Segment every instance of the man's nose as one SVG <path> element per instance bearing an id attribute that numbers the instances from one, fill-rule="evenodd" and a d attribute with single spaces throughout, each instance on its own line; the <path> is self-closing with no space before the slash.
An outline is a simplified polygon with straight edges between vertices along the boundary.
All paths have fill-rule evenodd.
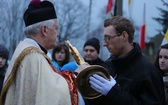
<path id="1" fill-rule="evenodd" d="M 0 57 L 0 61 L 2 61 L 2 59 L 4 58 Z"/>
<path id="2" fill-rule="evenodd" d="M 90 54 L 90 50 L 89 50 L 85 53 Z"/>
<path id="3" fill-rule="evenodd" d="M 107 44 L 104 40 L 103 45 L 103 46 L 107 46 Z"/>
<path id="4" fill-rule="evenodd" d="M 163 62 L 164 62 L 164 58 L 162 57 L 160 61 Z"/>

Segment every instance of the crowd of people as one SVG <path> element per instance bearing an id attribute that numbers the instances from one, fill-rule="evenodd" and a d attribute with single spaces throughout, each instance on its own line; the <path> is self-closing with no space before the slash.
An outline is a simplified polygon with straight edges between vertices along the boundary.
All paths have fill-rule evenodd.
<path id="1" fill-rule="evenodd" d="M 70 60 L 71 54 L 67 45 L 63 43 L 56 43 L 56 40 L 59 35 L 58 29 L 59 27 L 59 23 L 53 3 L 49 1 L 32 0 L 23 15 L 23 19 L 25 24 L 25 39 L 18 44 L 8 65 L 9 51 L 4 45 L 0 45 L 0 93 L 1 91 L 0 100 L 0 105 L 168 105 L 168 44 L 160 46 L 156 60 L 153 63 L 143 56 L 142 51 L 138 43 L 134 42 L 134 26 L 132 22 L 126 18 L 121 16 L 115 16 L 105 20 L 104 23 L 104 41 L 102 46 L 106 47 L 109 52 L 109 58 L 104 61 L 99 55 L 101 46 L 98 38 L 94 38 L 87 39 L 83 46 L 83 58 L 85 62 L 78 66 L 75 61 Z M 87 80 L 93 90 L 101 94 L 100 96 L 88 99 L 82 96 L 76 84 L 76 78 L 82 70 L 93 65 L 99 65 L 105 68 L 108 72 L 110 79 L 105 78 L 94 72 Z M 47 55 L 49 49 L 52 49 L 52 58 L 50 59 Z"/>

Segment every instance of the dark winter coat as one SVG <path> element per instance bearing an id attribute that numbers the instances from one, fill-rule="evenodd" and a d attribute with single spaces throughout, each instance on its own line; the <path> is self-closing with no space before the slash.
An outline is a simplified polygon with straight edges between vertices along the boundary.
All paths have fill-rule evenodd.
<path id="1" fill-rule="evenodd" d="M 85 60 L 85 62 L 89 63 L 91 65 L 98 65 L 102 66 L 106 64 L 104 64 L 105 62 L 99 58 L 98 58 L 95 60 L 89 61 Z M 88 103 L 88 101 L 92 101 L 93 100 L 90 100 L 84 99 L 85 103 L 85 105 L 92 105 Z M 94 100 L 93 101 L 96 102 L 94 101 L 99 102 L 100 99 L 98 98 Z M 101 98 L 101 97 L 100 96 L 100 98 Z M 94 105 L 94 104 L 93 103 L 93 105 Z M 96 105 L 96 104 L 95 103 L 95 105 Z"/>
<path id="2" fill-rule="evenodd" d="M 142 54 L 138 45 L 134 43 L 134 49 L 129 52 L 125 57 L 120 58 L 110 57 L 106 62 L 106 67 L 109 71 L 112 76 L 114 77 L 117 82 L 117 83 L 109 92 L 106 96 L 102 96 L 97 99 L 88 100 L 89 104 L 90 105 L 165 105 L 165 97 L 163 84 L 163 80 L 159 70 L 156 69 L 154 65 L 149 62 Z"/>
<path id="3" fill-rule="evenodd" d="M 1 68 L 0 69 L 0 94 L 3 86 L 3 84 L 4 80 L 6 71 L 8 65 L 7 64 Z"/>
<path id="4" fill-rule="evenodd" d="M 90 61 L 86 60 L 84 61 L 91 65 L 101 65 L 105 62 L 99 58 L 95 59 L 97 60 L 90 60 L 92 61 L 88 60 Z"/>

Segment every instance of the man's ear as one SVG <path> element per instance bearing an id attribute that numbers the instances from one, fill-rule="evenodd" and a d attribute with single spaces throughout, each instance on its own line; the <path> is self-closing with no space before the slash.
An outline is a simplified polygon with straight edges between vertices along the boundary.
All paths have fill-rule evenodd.
<path id="1" fill-rule="evenodd" d="M 48 27 L 44 25 L 42 26 L 41 27 L 41 32 L 43 36 L 47 36 Z"/>
<path id="2" fill-rule="evenodd" d="M 123 41 L 127 41 L 129 36 L 128 37 L 128 33 L 125 31 L 124 30 L 122 34 L 123 38 Z"/>

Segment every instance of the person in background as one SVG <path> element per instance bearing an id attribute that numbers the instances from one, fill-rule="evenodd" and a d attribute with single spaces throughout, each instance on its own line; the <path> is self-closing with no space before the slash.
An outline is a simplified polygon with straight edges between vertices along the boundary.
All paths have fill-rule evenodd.
<path id="1" fill-rule="evenodd" d="M 3 82 L 5 77 L 5 75 L 8 65 L 9 52 L 5 46 L 4 45 L 0 45 L 0 94 L 3 86 Z"/>
<path id="2" fill-rule="evenodd" d="M 70 53 L 68 48 L 69 47 L 62 43 L 59 43 L 59 45 L 58 43 L 54 49 L 53 48 L 52 55 L 52 62 L 55 67 L 60 71 L 61 71 L 62 66 L 66 64 L 70 61 Z"/>
<path id="3" fill-rule="evenodd" d="M 59 35 L 58 30 L 59 25 L 58 22 L 57 17 L 54 6 L 50 1 L 42 0 L 44 1 L 36 0 L 32 0 L 24 13 L 23 18 L 26 26 L 25 30 L 25 34 L 26 38 L 18 44 L 15 50 L 6 73 L 4 83 L 1 94 L 0 99 L 0 105 L 84 105 L 83 99 L 78 92 L 75 83 L 76 83 L 75 79 L 75 75 L 71 72 L 67 70 L 60 72 L 53 66 L 51 61 L 47 54 L 48 51 L 56 46 L 56 39 Z M 75 71 L 80 72 L 82 65 Z M 83 65 L 87 65 L 86 63 Z"/>
<path id="4" fill-rule="evenodd" d="M 96 99 L 91 99 L 92 101 L 93 102 L 89 101 L 89 105 L 165 105 L 165 96 L 164 91 L 163 80 L 161 74 L 157 68 L 146 58 L 143 56 L 140 47 L 137 43 L 133 42 L 134 36 L 134 32 L 135 30 L 133 24 L 127 19 L 121 16 L 115 16 L 113 17 L 105 20 L 104 23 L 104 41 L 103 45 L 107 48 L 111 55 L 111 56 L 105 63 L 110 67 L 106 69 L 111 70 L 110 75 L 110 80 L 106 80 L 106 79 L 96 74 L 93 74 L 93 75 L 89 77 L 89 82 L 92 88 L 96 91 L 102 94 L 102 99 L 98 101 L 93 101 Z"/>
<path id="5" fill-rule="evenodd" d="M 75 72 L 75 71 L 78 67 L 77 63 L 73 61 L 72 61 L 70 62 L 69 62 L 62 67 L 61 70 L 62 71 L 67 70 L 71 70 L 69 71 Z"/>
<path id="6" fill-rule="evenodd" d="M 76 71 L 74 70 L 77 69 L 78 66 L 77 65 L 75 62 L 70 62 L 70 52 L 68 46 L 62 43 L 58 43 L 60 44 L 57 44 L 55 48 L 53 49 L 52 56 L 52 64 L 60 71 L 67 70 L 71 70 L 72 72 Z"/>
<path id="7" fill-rule="evenodd" d="M 83 57 L 85 61 L 86 62 L 90 64 L 91 65 L 100 65 L 104 63 L 104 61 L 103 60 L 99 58 L 100 44 L 99 40 L 96 38 L 90 38 L 92 39 L 88 39 L 85 43 L 83 47 L 83 55 L 84 53 Z"/>
<path id="8" fill-rule="evenodd" d="M 164 44 L 166 45 L 162 45 L 159 50 L 155 61 L 154 63 L 155 65 L 162 74 L 163 78 L 165 91 L 166 99 L 166 105 L 168 105 L 168 44 Z"/>
<path id="9" fill-rule="evenodd" d="M 83 50 L 83 57 L 85 61 L 86 62 L 90 64 L 88 65 L 97 65 L 104 66 L 104 61 L 103 60 L 99 58 L 100 47 L 100 43 L 98 39 L 94 37 L 89 39 L 84 43 Z M 85 104 L 88 105 L 89 105 L 88 101 L 93 101 L 89 99 L 83 99 L 85 100 Z M 95 98 L 94 102 L 99 102 L 99 101 L 101 97 L 96 99 Z"/>

